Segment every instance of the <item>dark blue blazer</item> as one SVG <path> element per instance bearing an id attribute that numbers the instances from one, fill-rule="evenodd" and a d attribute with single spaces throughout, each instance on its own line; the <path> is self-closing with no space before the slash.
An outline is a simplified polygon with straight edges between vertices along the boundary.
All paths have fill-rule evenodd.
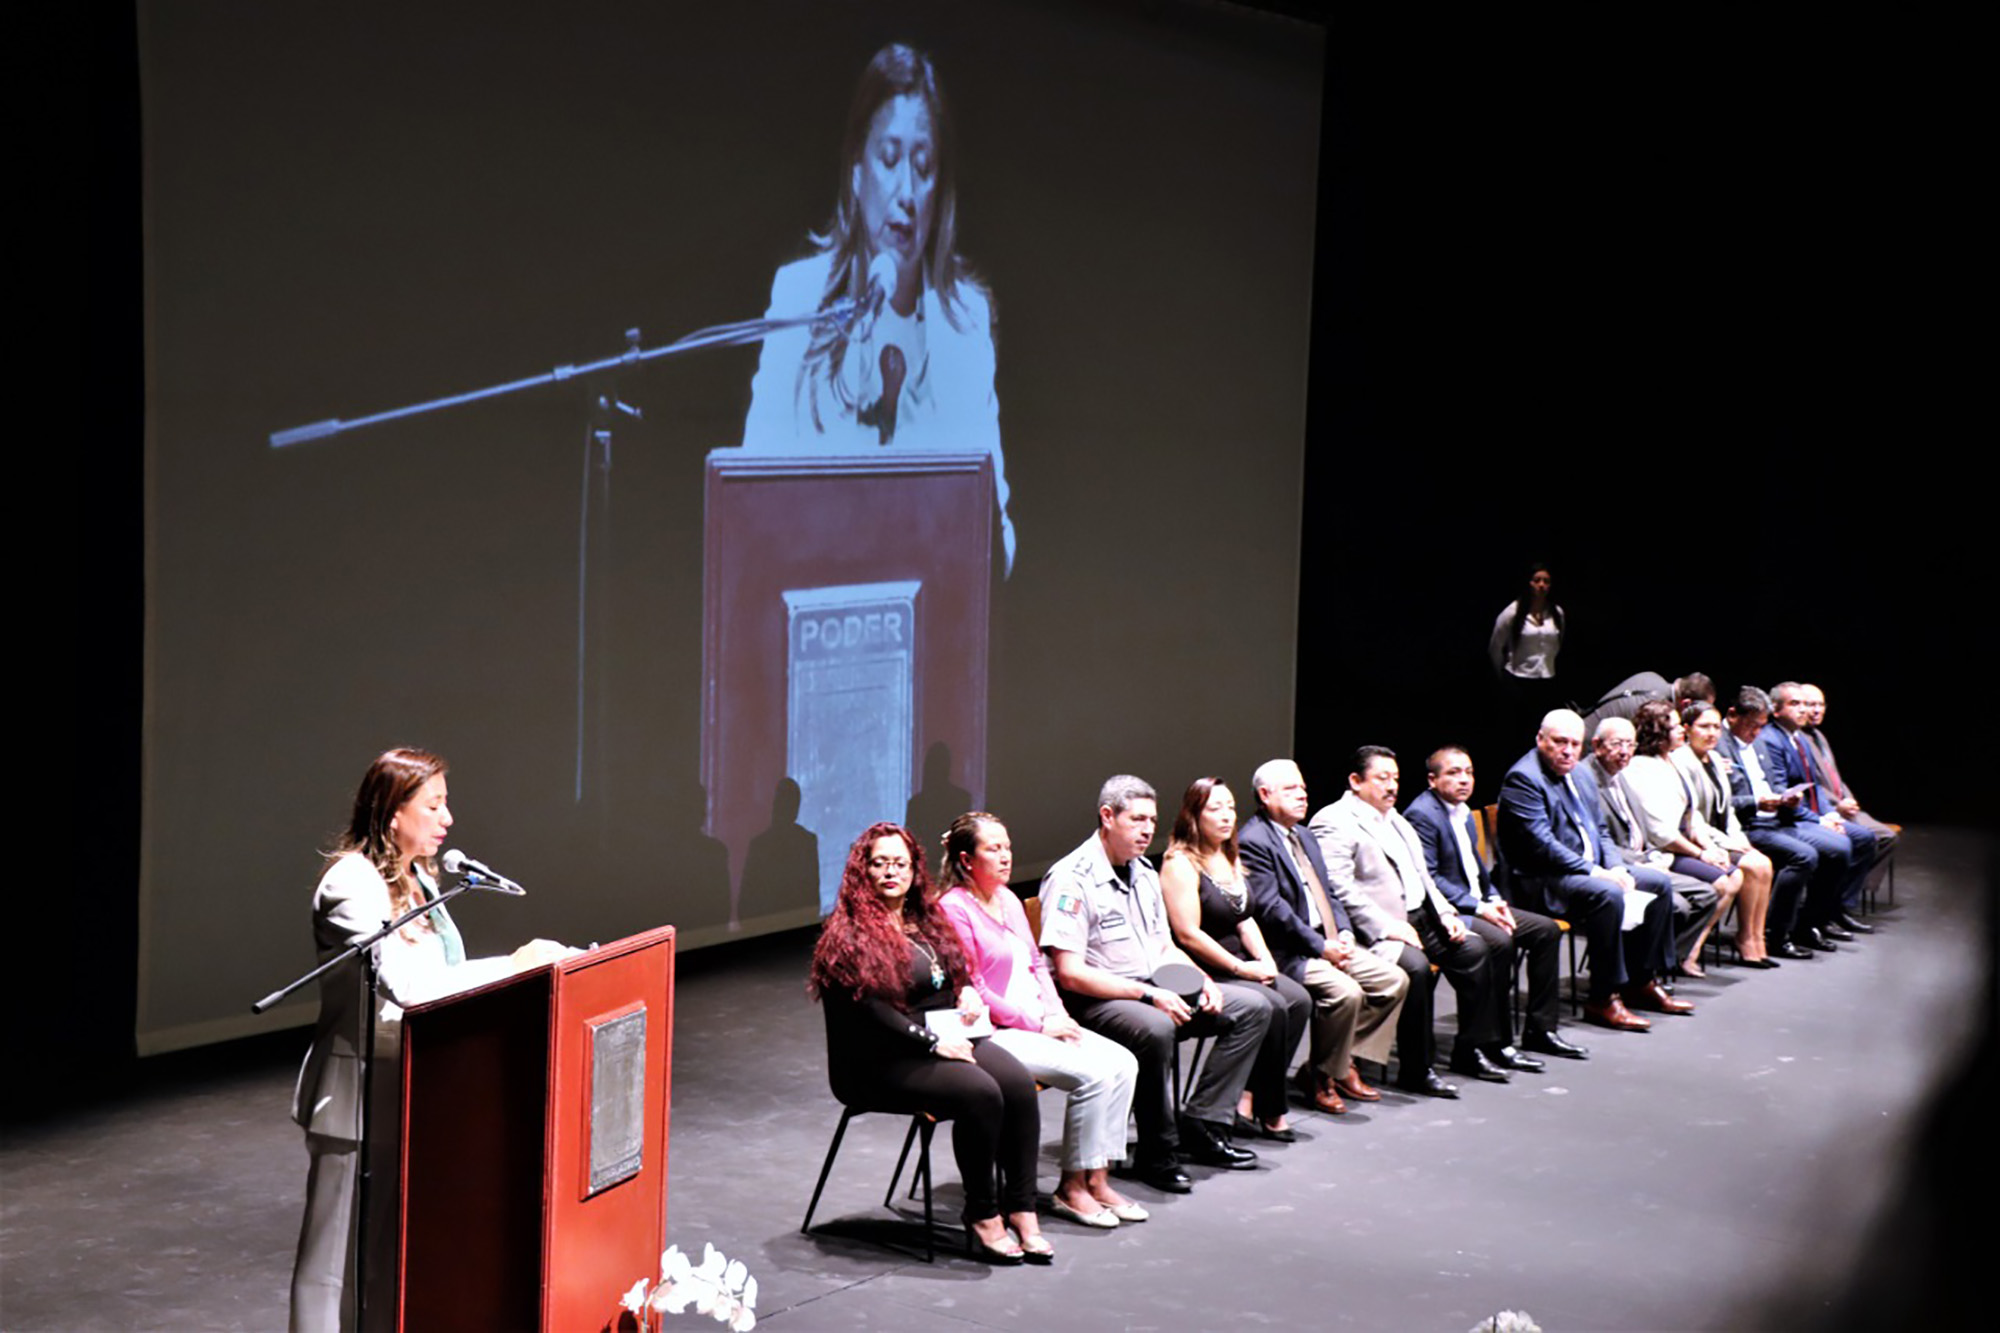
<path id="1" fill-rule="evenodd" d="M 1306 962 L 1322 956 L 1328 940 L 1309 925 L 1308 890 L 1291 855 L 1286 834 L 1261 811 L 1244 822 L 1238 830 L 1239 855 L 1248 883 L 1251 911 L 1282 970 L 1295 980 L 1301 980 Z M 1331 893 L 1331 882 L 1315 838 L 1306 832 L 1301 839 L 1308 861 L 1328 893 L 1329 904 L 1333 912 L 1335 933 L 1353 929 L 1344 905 Z"/>
<path id="2" fill-rule="evenodd" d="M 1834 810 L 1837 801 L 1812 755 L 1809 743 L 1804 746 L 1806 753 L 1803 760 L 1793 734 L 1773 721 L 1760 734 L 1756 743 L 1766 776 L 1776 789 L 1781 790 L 1803 783 L 1811 783 L 1817 795 L 1819 814 Z M 1810 817 L 1814 814 L 1810 798 L 1803 797 L 1798 817 Z"/>
<path id="3" fill-rule="evenodd" d="M 1414 798 L 1404 812 L 1404 816 L 1416 830 L 1432 877 L 1448 900 L 1464 914 L 1475 914 L 1481 901 L 1500 897 L 1484 862 L 1479 863 L 1479 883 L 1467 885 L 1456 835 L 1451 826 L 1449 812 L 1443 801 L 1432 791 L 1426 790 Z"/>
<path id="4" fill-rule="evenodd" d="M 1746 829 L 1753 826 L 1769 827 L 1782 822 L 1791 822 L 1791 812 L 1765 812 L 1758 809 L 1757 798 L 1747 775 L 1742 757 L 1743 750 L 1755 748 L 1758 753 L 1758 762 L 1768 782 L 1774 782 L 1768 759 L 1761 745 L 1762 736 L 1771 729 L 1768 725 L 1752 746 L 1745 746 L 1726 726 L 1718 744 L 1718 751 L 1731 765 L 1731 802 L 1739 820 Z M 1782 790 L 1784 784 L 1776 783 L 1773 790 Z"/>
<path id="5" fill-rule="evenodd" d="M 1570 775 L 1582 807 L 1582 817 L 1594 829 L 1597 857 L 1593 863 L 1581 831 L 1577 828 L 1561 781 L 1547 774 L 1538 750 L 1531 750 L 1511 767 L 1501 785 L 1498 835 L 1506 876 L 1534 880 L 1589 874 L 1594 864 L 1611 869 L 1621 864 L 1605 824 L 1598 789 L 1587 768 L 1579 764 Z"/>

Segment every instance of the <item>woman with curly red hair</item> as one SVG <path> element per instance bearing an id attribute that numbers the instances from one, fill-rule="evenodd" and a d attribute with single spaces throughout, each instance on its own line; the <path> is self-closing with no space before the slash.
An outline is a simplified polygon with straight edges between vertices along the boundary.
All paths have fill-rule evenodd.
<path id="1" fill-rule="evenodd" d="M 1033 1079 L 1015 1058 L 985 1037 L 954 1035 L 948 1014 L 955 1008 L 971 1022 L 986 1017 L 954 928 L 932 901 L 922 848 L 908 832 L 892 823 L 876 823 L 850 849 L 837 900 L 815 947 L 807 989 L 826 1006 L 831 1090 L 844 1105 L 931 1115 L 953 1121 L 953 1148 L 964 1187 L 966 1229 L 980 1256 L 994 1263 L 1050 1262 L 1054 1250 L 1041 1235 L 1035 1208 L 1035 1170 L 1040 1134 L 1038 1098 Z M 996 1199 L 995 1164 L 1001 1177 Z"/>

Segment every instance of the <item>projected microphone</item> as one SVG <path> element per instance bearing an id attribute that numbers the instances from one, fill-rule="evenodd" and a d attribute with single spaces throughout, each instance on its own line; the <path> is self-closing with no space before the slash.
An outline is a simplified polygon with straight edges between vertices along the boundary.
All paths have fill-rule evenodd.
<path id="1" fill-rule="evenodd" d="M 875 323 L 889 295 L 897 284 L 899 273 L 895 259 L 891 254 L 884 252 L 876 255 L 867 272 L 864 288 L 854 304 L 856 321 L 850 335 L 852 341 L 866 343 L 872 339 Z"/>
<path id="2" fill-rule="evenodd" d="M 876 421 L 879 431 L 879 443 L 884 446 L 891 443 L 895 430 L 900 391 L 906 374 L 906 360 L 901 348 L 892 343 L 884 346 L 880 352 L 879 365 L 883 387 L 882 397 L 877 406 Z"/>
<path id="3" fill-rule="evenodd" d="M 442 864 L 445 871 L 455 875 L 461 875 L 471 884 L 515 896 L 525 896 L 526 889 L 457 849 L 450 849 L 443 854 Z"/>

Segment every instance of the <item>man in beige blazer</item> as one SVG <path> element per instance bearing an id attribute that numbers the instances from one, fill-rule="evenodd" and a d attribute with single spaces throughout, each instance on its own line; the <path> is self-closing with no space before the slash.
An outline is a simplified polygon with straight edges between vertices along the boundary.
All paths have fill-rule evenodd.
<path id="1" fill-rule="evenodd" d="M 1434 1072 L 1434 962 L 1450 981 L 1458 998 L 1459 1028 L 1451 1063 L 1454 1072 L 1488 1081 L 1507 1082 L 1511 1075 L 1487 1054 L 1511 1044 L 1504 1002 L 1509 977 L 1498 976 L 1494 956 L 1483 939 L 1466 928 L 1454 907 L 1431 879 L 1416 830 L 1394 809 L 1401 775 L 1393 750 L 1373 745 L 1357 749 L 1348 776 L 1349 792 L 1314 815 L 1309 824 L 1328 867 L 1329 889 L 1347 910 L 1362 945 L 1402 968 L 1411 980 L 1397 1034 L 1402 1056 L 1399 1084 L 1407 1090 L 1454 1097 L 1457 1091 Z"/>

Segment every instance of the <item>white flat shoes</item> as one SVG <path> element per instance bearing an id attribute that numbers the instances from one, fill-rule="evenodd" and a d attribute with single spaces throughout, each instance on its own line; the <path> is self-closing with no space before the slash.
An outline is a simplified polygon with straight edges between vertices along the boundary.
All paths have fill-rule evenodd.
<path id="1" fill-rule="evenodd" d="M 1057 1216 L 1084 1226 L 1106 1229 L 1119 1227 L 1122 1215 L 1112 1208 L 1104 1207 L 1093 1213 L 1085 1213 L 1069 1205 L 1059 1197 L 1052 1197 L 1050 1210 Z M 1141 1216 L 1130 1220 L 1143 1220 L 1144 1214 L 1140 1209 Z M 1131 1209 L 1137 1205 L 1125 1205 Z"/>

